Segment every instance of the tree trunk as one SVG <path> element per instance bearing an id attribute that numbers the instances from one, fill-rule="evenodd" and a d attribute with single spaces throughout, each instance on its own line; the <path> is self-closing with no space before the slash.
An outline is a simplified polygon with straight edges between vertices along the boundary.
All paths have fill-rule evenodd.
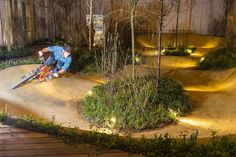
<path id="1" fill-rule="evenodd" d="M 178 43 L 178 31 L 179 19 L 180 5 L 180 1 L 182 0 L 176 0 L 177 5 L 176 18 L 176 27 L 175 38 L 176 36 L 175 43 L 175 47 L 177 47 Z"/>
<path id="2" fill-rule="evenodd" d="M 135 46 L 134 31 L 134 14 L 135 10 L 132 6 L 131 9 L 131 35 L 132 49 L 132 79 L 136 78 L 135 77 Z"/>
<path id="3" fill-rule="evenodd" d="M 190 32 L 191 29 L 192 17 L 193 4 L 193 0 L 190 0 L 190 4 L 189 13 L 189 26 L 188 31 Z"/>
<path id="4" fill-rule="evenodd" d="M 93 0 L 90 0 L 90 4 L 89 7 L 90 11 L 89 22 L 89 51 L 92 51 L 92 47 L 93 43 L 92 44 L 93 38 L 92 40 L 93 36 Z"/>
<path id="5" fill-rule="evenodd" d="M 10 2 L 12 1 L 6 0 L 4 2 L 5 16 L 4 25 L 5 39 L 8 52 L 9 50 L 10 52 L 13 43 L 11 42 L 13 42 L 12 29 L 12 17 L 11 13 L 12 11 Z"/>
<path id="6" fill-rule="evenodd" d="M 135 13 L 136 7 L 138 0 L 130 0 L 130 7 L 131 19 L 130 17 L 131 21 L 130 20 L 131 24 L 131 36 L 132 52 L 132 79 L 136 78 L 135 77 L 135 38 L 134 27 L 134 23 Z"/>
<path id="7" fill-rule="evenodd" d="M 160 80 L 160 71 L 161 61 L 161 57 L 162 41 L 162 33 L 163 29 L 162 31 L 163 25 L 163 9 L 164 11 L 163 7 L 164 3 L 163 5 L 163 0 L 161 0 L 160 3 L 161 6 L 160 11 L 159 27 L 158 36 L 158 49 L 157 64 L 157 89 L 159 88 Z"/>

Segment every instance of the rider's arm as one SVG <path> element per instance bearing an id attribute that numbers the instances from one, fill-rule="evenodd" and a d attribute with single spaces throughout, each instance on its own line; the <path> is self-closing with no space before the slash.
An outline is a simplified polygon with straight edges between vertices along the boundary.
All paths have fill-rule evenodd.
<path id="1" fill-rule="evenodd" d="M 41 52 L 44 53 L 48 52 L 48 48 L 47 47 L 43 49 L 42 48 Z"/>
<path id="2" fill-rule="evenodd" d="M 42 57 L 44 55 L 42 54 L 48 52 L 48 48 L 45 48 L 38 52 L 39 56 Z"/>
<path id="3" fill-rule="evenodd" d="M 61 74 L 65 72 L 65 71 L 66 70 L 62 69 L 57 72 L 60 74 Z"/>

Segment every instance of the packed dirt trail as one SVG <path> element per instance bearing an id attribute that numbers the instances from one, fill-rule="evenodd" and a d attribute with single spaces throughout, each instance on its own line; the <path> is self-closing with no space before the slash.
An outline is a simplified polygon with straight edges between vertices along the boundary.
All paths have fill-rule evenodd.
<path id="1" fill-rule="evenodd" d="M 178 122 L 164 127 L 150 130 L 144 130 L 137 132 L 131 134 L 135 137 L 140 137 L 143 135 L 153 138 L 154 134 L 158 135 L 168 133 L 172 136 L 177 137 L 182 133 L 187 134 L 194 132 L 198 129 L 199 137 L 206 137 L 210 136 L 213 130 L 217 132 L 217 135 L 236 134 L 236 68 L 221 71 L 199 70 L 196 69 L 196 64 L 202 56 L 210 51 L 210 49 L 215 49 L 217 44 L 221 43 L 218 38 L 213 40 L 209 37 L 202 41 L 199 36 L 193 37 L 198 39 L 191 42 L 199 41 L 195 56 L 186 57 L 168 56 L 163 56 L 161 64 L 161 76 L 173 78 L 183 85 L 187 95 L 193 100 L 193 109 L 191 113 L 184 117 L 180 117 Z M 34 114 L 51 120 L 53 116 L 56 122 L 60 123 L 65 126 L 76 126 L 83 130 L 90 130 L 89 123 L 83 118 L 81 100 L 94 86 L 98 85 L 98 82 L 80 78 L 75 75 L 68 75 L 64 77 L 52 80 L 48 82 L 39 83 L 35 80 L 28 83 L 14 90 L 9 89 L 19 81 L 20 77 L 35 68 L 38 65 L 22 65 L 8 68 L 0 71 L 0 101 L 0 109 L 5 110 L 16 115 Z M 138 75 L 151 75 L 155 74 L 156 70 L 149 67 L 155 67 L 156 57 L 150 56 L 146 57 L 145 64 L 136 67 L 136 71 Z M 137 41 L 144 46 L 151 47 L 145 36 L 142 37 Z M 123 75 L 130 74 L 130 67 L 128 67 Z"/>
<path id="2" fill-rule="evenodd" d="M 39 65 L 22 65 L 8 68 L 0 71 L 0 75 L 1 79 L 0 84 L 0 99 L 4 99 L 0 105 L 2 109 L 14 114 L 21 116 L 27 114 L 33 114 L 38 115 L 44 118 L 50 119 L 55 118 L 55 122 L 61 123 L 66 126 L 77 126 L 85 130 L 89 129 L 89 124 L 82 118 L 80 101 L 97 83 L 79 78 L 73 75 L 68 75 L 64 77 L 40 83 L 38 80 L 34 80 L 23 85 L 13 90 L 10 88 L 19 81 L 21 77 L 29 72 L 33 69 Z"/>
<path id="3" fill-rule="evenodd" d="M 141 132 L 133 133 L 133 137 L 139 137 L 144 134 L 147 137 L 153 137 L 154 134 L 159 134 L 168 133 L 177 138 L 181 132 L 190 133 L 197 129 L 200 137 L 205 137 L 210 136 L 211 133 L 209 129 L 216 131 L 218 135 L 232 134 L 236 134 L 236 82 L 236 69 L 232 69 L 223 71 L 180 70 L 174 70 L 162 70 L 162 76 L 167 76 L 175 79 L 182 84 L 183 84 L 187 94 L 191 97 L 194 102 L 194 107 L 192 112 L 185 117 L 180 117 L 178 123 L 152 130 L 145 130 Z M 38 83 L 36 80 L 28 83 L 14 90 L 10 89 L 11 85 L 17 82 L 22 75 L 33 69 L 37 65 L 23 65 L 5 69 L 0 71 L 0 76 L 2 79 L 0 83 L 0 98 L 5 100 L 2 105 L 2 109 L 6 108 L 4 104 L 8 103 L 7 108 L 8 111 L 20 115 L 29 113 L 38 115 L 42 117 L 50 119 L 54 116 L 56 122 L 61 123 L 66 126 L 76 126 L 84 130 L 89 130 L 89 123 L 82 117 L 81 108 L 80 100 L 98 83 L 87 80 L 81 79 L 73 75 L 60 78 L 48 82 Z M 138 72 L 143 73 L 148 69 L 142 66 L 138 67 Z"/>
<path id="4" fill-rule="evenodd" d="M 193 109 L 191 113 L 184 117 L 178 117 L 179 121 L 175 124 L 168 125 L 158 129 L 146 130 L 142 132 L 138 132 L 133 134 L 134 137 L 139 137 L 144 134 L 147 137 L 151 137 L 155 134 L 159 135 L 166 133 L 178 138 L 181 133 L 188 134 L 193 133 L 197 130 L 199 134 L 199 137 L 208 137 L 212 135 L 212 131 L 216 131 L 218 136 L 219 135 L 236 134 L 236 93 L 236 68 L 228 70 L 220 71 L 188 70 L 190 69 L 163 69 L 161 75 L 165 77 L 173 78 L 178 82 L 183 85 L 187 95 L 192 99 L 193 103 Z M 136 73 L 150 73 L 147 68 L 139 67 Z"/>

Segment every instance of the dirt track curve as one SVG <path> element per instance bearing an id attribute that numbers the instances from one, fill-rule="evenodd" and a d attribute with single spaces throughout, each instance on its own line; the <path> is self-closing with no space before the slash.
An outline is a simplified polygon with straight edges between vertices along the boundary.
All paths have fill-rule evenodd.
<path id="1" fill-rule="evenodd" d="M 12 112 L 17 115 L 22 115 L 32 113 L 48 119 L 55 117 L 56 122 L 62 123 L 67 126 L 69 125 L 73 126 L 75 125 L 80 127 L 84 129 L 89 129 L 89 124 L 81 118 L 81 106 L 78 102 L 86 95 L 88 91 L 92 89 L 97 83 L 79 78 L 73 75 L 60 78 L 46 82 L 39 83 L 36 79 L 18 88 L 11 90 L 12 85 L 18 82 L 21 77 L 39 65 L 23 65 L 21 66 L 11 67 L 0 71 L 0 79 L 1 77 L 0 86 L 0 99 L 2 99 L 1 108 L 6 110 L 11 113 Z"/>
<path id="2" fill-rule="evenodd" d="M 184 85 L 184 87 L 188 95 L 193 99 L 195 103 L 193 112 L 188 116 L 179 118 L 180 121 L 176 124 L 153 130 L 148 130 L 133 134 L 133 136 L 137 137 L 143 134 L 148 137 L 152 137 L 155 134 L 169 133 L 173 136 L 179 136 L 180 132 L 193 132 L 193 129 L 198 129 L 200 137 L 206 137 L 211 134 L 209 130 L 210 129 L 217 131 L 218 135 L 229 134 L 236 134 L 236 73 L 236 69 L 229 69 L 231 70 L 219 71 L 209 71 L 187 70 L 163 70 L 162 75 L 174 78 Z M 23 65 L 5 69 L 0 71 L 1 82 L 0 83 L 0 98 L 3 99 L 1 108 L 6 108 L 6 103 L 8 112 L 14 112 L 14 114 L 22 115 L 31 113 L 50 119 L 54 116 L 57 122 L 61 123 L 67 126 L 77 126 L 84 130 L 89 130 L 89 125 L 83 117 L 81 113 L 81 105 L 78 103 L 97 83 L 87 80 L 81 79 L 73 75 L 53 80 L 48 82 L 38 83 L 37 81 L 33 81 L 22 86 L 14 90 L 9 89 L 21 76 L 29 71 L 37 65 Z M 138 67 L 142 72 L 147 69 L 143 67 Z"/>

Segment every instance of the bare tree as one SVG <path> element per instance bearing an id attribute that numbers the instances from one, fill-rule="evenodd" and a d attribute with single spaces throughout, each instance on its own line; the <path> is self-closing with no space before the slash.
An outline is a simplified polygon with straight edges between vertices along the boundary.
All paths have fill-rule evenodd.
<path id="1" fill-rule="evenodd" d="M 11 3 L 12 2 L 8 0 L 4 0 L 4 9 L 5 9 L 4 11 L 6 15 L 5 14 L 4 27 L 5 36 L 6 40 L 7 50 L 10 51 L 13 43 L 12 28 L 12 18 L 11 20 L 12 15 L 11 14 L 12 10 L 11 5 L 12 7 Z"/>
<path id="2" fill-rule="evenodd" d="M 93 33 L 94 35 L 93 30 L 93 0 L 90 0 L 90 3 L 88 4 L 89 10 L 89 14 L 90 12 L 89 17 L 89 25 L 88 23 L 89 27 L 89 51 L 93 50 L 92 49 L 93 43 L 93 38 L 92 40 L 93 36 Z"/>
<path id="3" fill-rule="evenodd" d="M 135 77 L 135 43 L 134 28 L 134 24 L 135 12 L 138 1 L 139 0 L 129 0 L 130 4 L 130 10 L 131 16 L 130 20 L 131 24 L 131 34 L 132 50 L 132 79 L 136 78 Z"/>
<path id="4" fill-rule="evenodd" d="M 188 3 L 189 15 L 189 19 L 188 32 L 192 31 L 191 30 L 192 18 L 192 12 L 196 2 L 196 0 L 189 0 Z"/>
<path id="5" fill-rule="evenodd" d="M 178 32 L 179 20 L 180 8 L 181 0 L 176 0 L 176 21 L 175 36 L 175 47 L 179 46 L 178 45 Z"/>
<path id="6" fill-rule="evenodd" d="M 161 57 L 162 41 L 162 35 L 163 21 L 164 11 L 164 7 L 163 0 L 160 0 L 160 15 L 159 13 L 160 18 L 158 22 L 159 22 L 159 26 L 158 37 L 158 48 L 157 63 L 157 88 L 159 87 L 160 79 L 160 71 L 161 61 Z"/>

